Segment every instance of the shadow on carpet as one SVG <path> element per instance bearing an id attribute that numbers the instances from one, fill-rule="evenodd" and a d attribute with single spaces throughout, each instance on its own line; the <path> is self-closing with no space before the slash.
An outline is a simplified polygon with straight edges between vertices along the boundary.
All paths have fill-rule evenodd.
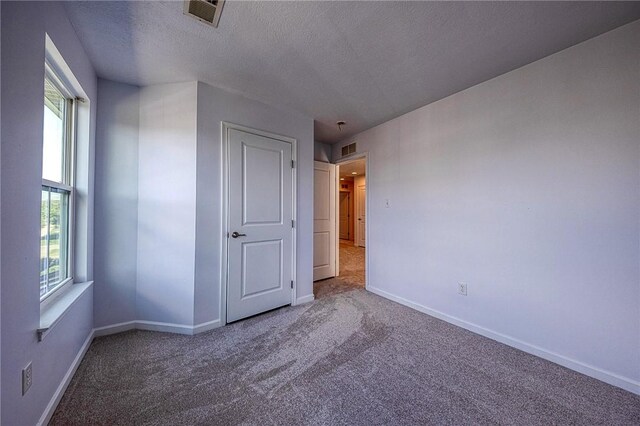
<path id="1" fill-rule="evenodd" d="M 334 279 L 315 284 L 317 300 L 312 304 L 283 308 L 192 337 L 140 330 L 95 339 L 52 418 L 52 425 L 206 425 L 324 424 L 328 425 L 425 424 L 565 424 L 640 425 L 640 397 L 436 319 Z"/>

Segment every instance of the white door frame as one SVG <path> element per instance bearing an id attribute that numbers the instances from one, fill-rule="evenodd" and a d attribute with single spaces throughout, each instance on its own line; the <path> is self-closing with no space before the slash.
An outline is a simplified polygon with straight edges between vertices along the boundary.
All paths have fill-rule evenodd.
<path id="1" fill-rule="evenodd" d="M 295 224 L 292 228 L 292 278 L 294 282 L 291 297 L 291 304 L 295 305 L 297 289 L 296 260 L 297 248 L 297 228 L 298 224 L 297 215 L 297 140 L 292 138 L 232 123 L 221 121 L 221 129 L 222 153 L 221 157 L 222 165 L 222 197 L 220 231 L 221 249 L 220 266 L 221 264 L 220 285 L 220 321 L 222 325 L 227 325 L 227 301 L 228 279 L 228 248 L 229 186 L 229 176 L 230 168 L 228 131 L 233 129 L 292 144 L 292 159 L 294 166 L 292 170 L 292 219 Z"/>
<path id="2" fill-rule="evenodd" d="M 351 155 L 347 158 L 339 159 L 335 163 L 338 167 L 361 159 L 365 159 L 365 177 L 366 181 L 365 204 L 365 215 L 366 219 L 365 224 L 365 239 L 366 243 L 365 252 L 365 289 L 369 289 L 369 275 L 370 241 L 369 234 L 370 204 L 369 200 L 370 194 L 370 172 L 368 152 L 362 152 Z M 339 276 L 339 222 L 337 219 L 336 224 L 336 276 Z M 336 214 L 339 215 L 339 201 L 340 185 L 338 169 L 336 176 Z M 354 189 L 354 197 L 355 195 L 355 187 Z"/>

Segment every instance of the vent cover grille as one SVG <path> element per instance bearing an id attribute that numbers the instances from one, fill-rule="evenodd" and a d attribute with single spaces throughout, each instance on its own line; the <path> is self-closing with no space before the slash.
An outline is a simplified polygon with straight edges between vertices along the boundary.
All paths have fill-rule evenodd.
<path id="1" fill-rule="evenodd" d="M 355 142 L 348 145 L 343 146 L 342 149 L 341 154 L 342 152 L 342 157 L 352 154 L 356 152 L 356 144 Z"/>
<path id="2" fill-rule="evenodd" d="M 224 3 L 224 0 L 185 0 L 184 5 L 184 14 L 192 17 L 202 22 L 217 28 Z"/>

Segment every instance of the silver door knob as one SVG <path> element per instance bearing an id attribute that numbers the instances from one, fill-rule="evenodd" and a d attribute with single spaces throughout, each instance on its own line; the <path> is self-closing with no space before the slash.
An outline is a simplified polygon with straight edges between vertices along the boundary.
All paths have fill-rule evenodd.
<path id="1" fill-rule="evenodd" d="M 242 234 L 237 232 L 238 231 L 234 231 L 231 235 L 234 239 L 235 238 L 246 236 L 246 234 Z"/>

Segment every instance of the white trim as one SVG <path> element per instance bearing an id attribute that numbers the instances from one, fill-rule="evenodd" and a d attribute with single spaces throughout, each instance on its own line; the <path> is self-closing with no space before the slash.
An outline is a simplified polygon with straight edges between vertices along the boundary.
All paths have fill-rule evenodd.
<path id="1" fill-rule="evenodd" d="M 51 39 L 48 33 L 45 33 L 45 61 L 56 75 L 62 84 L 76 96 L 87 99 L 88 97 L 81 85 L 57 48 Z"/>
<path id="2" fill-rule="evenodd" d="M 221 327 L 222 325 L 221 321 L 218 319 L 202 323 L 194 326 L 193 329 L 193 334 L 196 334 L 212 330 Z"/>
<path id="3" fill-rule="evenodd" d="M 136 329 L 150 331 L 166 332 L 180 334 L 192 335 L 194 328 L 193 326 L 178 324 L 162 322 L 148 321 L 143 320 L 141 321 L 135 321 Z"/>
<path id="4" fill-rule="evenodd" d="M 292 279 L 294 283 L 291 296 L 291 305 L 295 305 L 297 301 L 296 295 L 298 282 L 297 275 L 297 230 L 298 226 L 297 209 L 297 173 L 298 169 L 297 148 L 297 139 L 244 126 L 225 121 L 221 121 L 221 157 L 222 165 L 221 170 L 222 176 L 221 180 L 222 192 L 220 233 L 221 239 L 221 253 L 220 262 L 221 267 L 220 280 L 220 317 L 221 325 L 225 325 L 227 316 L 228 256 L 228 219 L 229 197 L 229 173 L 230 169 L 229 158 L 229 145 L 228 131 L 232 129 L 292 144 L 292 160 L 296 166 L 292 170 L 292 219 L 296 225 L 292 229 Z"/>
<path id="5" fill-rule="evenodd" d="M 398 303 L 483 336 L 547 360 L 630 392 L 640 395 L 640 382 L 619 375 L 559 354 L 552 352 L 540 347 L 466 321 L 427 307 L 392 294 L 386 291 L 371 286 L 367 289 L 375 294 Z"/>
<path id="6" fill-rule="evenodd" d="M 309 303 L 314 301 L 314 295 L 312 294 L 304 296 L 303 296 L 299 298 L 298 297 L 292 305 L 294 306 Z"/>
<path id="7" fill-rule="evenodd" d="M 94 331 L 92 329 L 79 351 L 48 404 L 37 424 L 38 425 L 44 425 L 48 424 L 56 409 L 69 384 L 86 353 L 94 337 Z"/>
<path id="8" fill-rule="evenodd" d="M 94 329 L 94 336 L 97 337 L 105 336 L 119 333 L 127 331 L 136 329 L 136 321 L 127 321 L 129 322 L 124 322 L 106 326 L 100 327 Z"/>
<path id="9" fill-rule="evenodd" d="M 202 323 L 192 326 L 172 323 L 149 321 L 144 320 L 123 322 L 107 326 L 100 327 L 94 329 L 95 337 L 106 336 L 132 330 L 140 330 L 164 332 L 189 335 L 193 335 L 211 330 L 222 326 L 220 319 L 210 321 Z"/>
<path id="10" fill-rule="evenodd" d="M 55 297 L 50 298 L 40 304 L 40 319 L 39 326 L 37 330 L 38 341 L 42 341 L 48 334 L 60 321 L 69 310 L 84 294 L 93 284 L 93 280 L 85 283 L 70 284 L 66 284 L 64 291 L 55 290 L 49 294 L 58 293 Z"/>

